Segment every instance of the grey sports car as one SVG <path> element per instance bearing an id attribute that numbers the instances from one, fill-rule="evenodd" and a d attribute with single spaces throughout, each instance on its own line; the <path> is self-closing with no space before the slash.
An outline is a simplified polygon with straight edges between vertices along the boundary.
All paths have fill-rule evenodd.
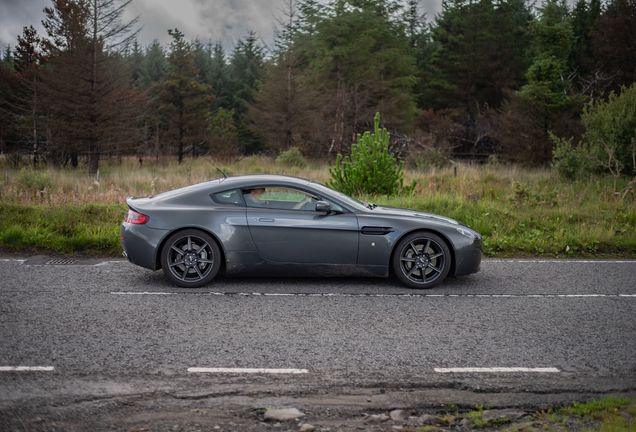
<path id="1" fill-rule="evenodd" d="M 469 227 L 449 218 L 413 210 L 385 207 L 359 201 L 314 181 L 281 175 L 250 175 L 217 179 L 181 188 L 149 197 L 127 199 L 128 209 L 120 230 L 120 238 L 124 253 L 131 263 L 153 270 L 162 269 L 169 280 L 182 287 L 200 287 L 210 283 L 219 272 L 229 276 L 372 276 L 387 277 L 390 270 L 407 286 L 413 288 L 431 288 L 442 282 L 448 275 L 457 276 L 479 272 L 482 255 L 482 236 Z"/>

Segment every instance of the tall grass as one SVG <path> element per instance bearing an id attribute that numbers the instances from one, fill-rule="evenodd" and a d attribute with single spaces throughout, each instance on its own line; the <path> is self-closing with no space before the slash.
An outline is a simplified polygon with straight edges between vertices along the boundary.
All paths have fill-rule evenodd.
<path id="1" fill-rule="evenodd" d="M 417 179 L 416 193 L 406 196 L 364 196 L 358 198 L 384 205 L 409 208 L 445 215 L 472 226 L 484 235 L 484 253 L 493 256 L 607 256 L 636 257 L 636 205 L 633 192 L 615 195 L 612 178 L 595 178 L 574 182 L 562 182 L 546 169 L 525 169 L 511 165 L 481 165 L 459 164 L 448 169 L 405 170 L 406 183 Z M 29 174 L 11 173 L 8 184 L 0 183 L 0 245 L 7 247 L 27 247 L 59 250 L 64 252 L 96 248 L 109 255 L 117 248 L 116 243 L 105 242 L 102 246 L 76 239 L 75 247 L 67 243 L 56 246 L 45 238 L 51 224 L 40 214 L 46 209 L 61 218 L 66 216 L 70 208 L 82 210 L 91 205 L 92 212 L 121 213 L 116 217 L 99 222 L 101 234 L 116 237 L 117 226 L 124 214 L 126 197 L 151 195 L 190 184 L 221 177 L 217 169 L 204 159 L 188 160 L 180 165 L 173 161 L 144 161 L 143 167 L 133 158 L 101 164 L 99 177 L 73 171 L 56 170 L 38 171 L 32 175 L 48 175 L 48 181 L 40 177 L 39 182 L 27 181 Z M 273 159 L 253 156 L 231 164 L 222 164 L 218 167 L 228 175 L 272 173 L 298 176 L 326 183 L 330 178 L 327 161 L 311 161 L 303 168 L 278 166 Z M 25 206 L 33 208 L 32 213 L 16 216 Z M 628 187 L 625 179 L 617 190 Z M 44 184 L 44 190 L 39 190 L 36 184 Z M 69 238 L 76 234 L 66 233 Z"/>

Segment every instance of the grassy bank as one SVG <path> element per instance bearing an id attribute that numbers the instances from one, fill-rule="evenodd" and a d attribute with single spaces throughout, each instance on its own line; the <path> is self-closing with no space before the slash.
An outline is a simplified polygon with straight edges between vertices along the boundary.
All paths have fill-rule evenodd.
<path id="1" fill-rule="evenodd" d="M 59 254 L 83 254 L 99 256 L 121 256 L 121 249 L 119 238 L 119 227 L 126 208 L 124 205 L 79 205 L 75 204 L 61 205 L 46 205 L 30 206 L 1 204 L 0 209 L 0 245 L 9 250 L 18 251 L 51 252 Z"/>
<path id="2" fill-rule="evenodd" d="M 484 251 L 487 256 L 607 257 L 636 257 L 636 205 L 633 192 L 623 190 L 628 181 L 619 182 L 615 193 L 613 181 L 607 178 L 596 178 L 570 183 L 560 181 L 547 170 L 523 170 L 516 166 L 493 165 L 480 166 L 459 165 L 450 168 L 421 171 L 406 171 L 407 182 L 418 180 L 414 195 L 400 197 L 368 196 L 358 198 L 384 205 L 410 208 L 445 215 L 472 226 L 484 235 Z M 12 172 L 0 188 L 0 246 L 16 250 L 27 249 L 69 254 L 86 253 L 109 256 L 119 255 L 118 228 L 125 211 L 125 197 L 130 196 L 145 196 L 221 176 L 207 160 L 200 159 L 179 165 L 173 162 L 138 165 L 133 159 L 102 165 L 99 178 L 75 171 L 60 171 Z M 281 173 L 308 178 L 324 183 L 329 179 L 327 161 L 316 161 L 303 168 L 277 166 L 272 160 L 254 157 L 221 167 L 228 175 L 265 173 Z"/>
<path id="3" fill-rule="evenodd" d="M 503 430 L 510 432 L 529 431 L 548 431 L 619 432 L 636 432 L 636 399 L 609 397 L 584 403 L 575 402 L 571 405 L 554 409 L 538 410 L 534 414 L 515 421 L 505 417 L 501 417 L 486 421 L 483 415 L 490 407 L 484 406 L 477 406 L 475 410 L 464 413 L 454 412 L 449 412 L 441 419 L 445 426 L 460 419 L 468 419 L 466 426 L 471 429 L 477 429 L 486 431 Z M 423 427 L 416 430 L 423 432 L 435 429 L 434 427 Z"/>

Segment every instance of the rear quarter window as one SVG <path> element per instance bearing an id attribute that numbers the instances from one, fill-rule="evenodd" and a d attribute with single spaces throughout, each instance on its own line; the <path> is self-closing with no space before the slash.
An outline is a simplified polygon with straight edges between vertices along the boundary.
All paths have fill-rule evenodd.
<path id="1" fill-rule="evenodd" d="M 231 190 L 225 191 L 214 194 L 211 194 L 212 199 L 216 202 L 222 204 L 245 206 L 239 190 L 237 189 L 233 189 Z"/>

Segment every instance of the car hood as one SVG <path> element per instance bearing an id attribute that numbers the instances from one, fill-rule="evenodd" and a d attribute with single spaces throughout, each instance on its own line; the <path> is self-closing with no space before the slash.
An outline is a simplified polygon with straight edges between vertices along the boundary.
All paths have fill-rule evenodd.
<path id="1" fill-rule="evenodd" d="M 386 216 L 394 216 L 416 218 L 438 221 L 439 222 L 444 222 L 453 225 L 464 225 L 453 219 L 426 212 L 410 209 L 382 206 L 378 206 L 368 212 L 371 214 Z"/>

